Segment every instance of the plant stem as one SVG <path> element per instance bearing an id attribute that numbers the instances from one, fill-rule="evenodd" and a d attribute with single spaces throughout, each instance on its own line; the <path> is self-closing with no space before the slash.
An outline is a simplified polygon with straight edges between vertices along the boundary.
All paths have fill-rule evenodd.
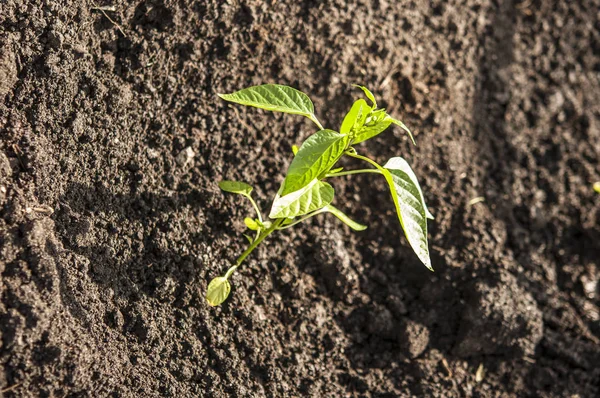
<path id="1" fill-rule="evenodd" d="M 328 174 L 324 177 L 330 178 L 328 177 L 335 177 L 351 175 L 365 173 L 375 173 L 380 174 L 380 171 L 376 169 L 360 169 L 358 170 L 353 170 L 337 172 L 337 173 Z"/>
<path id="2" fill-rule="evenodd" d="M 356 149 L 352 148 L 345 152 L 348 156 L 349 156 L 366 161 L 367 162 L 372 165 L 378 169 L 377 172 L 381 173 L 380 169 L 384 168 L 376 162 L 364 156 L 358 155 L 355 150 Z"/>
<path id="3" fill-rule="evenodd" d="M 327 212 L 326 211 L 324 207 L 313 212 L 308 214 L 301 218 L 293 222 L 282 227 L 278 228 L 278 230 L 283 230 L 289 228 L 298 224 L 310 218 L 319 214 Z"/>
<path id="4" fill-rule="evenodd" d="M 261 212 L 258 206 L 251 196 L 248 194 L 247 196 L 245 193 L 244 197 L 245 196 L 249 199 L 253 206 L 257 214 L 258 218 L 261 223 L 263 222 Z"/>
<path id="5" fill-rule="evenodd" d="M 324 128 L 323 126 L 316 117 L 317 116 L 312 115 L 312 116 L 308 118 L 313 121 L 319 128 L 320 130 L 324 130 Z"/>
<path id="6" fill-rule="evenodd" d="M 285 219 L 281 219 L 277 219 L 269 228 L 259 235 L 245 251 L 238 257 L 234 266 L 230 267 L 226 274 L 224 276 L 227 280 L 231 275 L 242 263 L 251 252 L 268 236 L 277 229 L 282 224 Z"/>

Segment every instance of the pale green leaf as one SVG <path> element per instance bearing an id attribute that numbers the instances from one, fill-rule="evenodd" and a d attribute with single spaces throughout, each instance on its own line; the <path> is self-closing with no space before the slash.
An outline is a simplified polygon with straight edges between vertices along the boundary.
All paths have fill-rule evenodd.
<path id="1" fill-rule="evenodd" d="M 324 212 L 328 212 L 332 214 L 352 229 L 356 231 L 362 231 L 368 228 L 366 226 L 361 224 L 353 220 L 340 210 L 330 204 L 323 208 Z"/>
<path id="2" fill-rule="evenodd" d="M 600 181 L 595 183 L 594 184 L 593 186 L 594 190 L 598 193 L 600 193 Z"/>
<path id="3" fill-rule="evenodd" d="M 295 155 L 297 154 L 299 149 L 297 145 L 292 145 L 291 149 L 292 149 L 293 154 Z"/>
<path id="4" fill-rule="evenodd" d="M 339 159 L 346 148 L 349 138 L 334 131 L 330 130 L 321 130 L 311 136 L 303 143 L 287 171 L 287 174 L 283 184 L 281 195 L 284 196 L 303 187 L 324 172 L 329 170 Z"/>
<path id="5" fill-rule="evenodd" d="M 376 100 L 374 96 L 370 90 L 364 86 L 353 84 L 353 87 L 360 88 L 364 92 L 366 96 L 372 103 L 372 109 L 376 109 L 377 108 L 377 104 Z"/>
<path id="6" fill-rule="evenodd" d="M 351 135 L 359 129 L 364 123 L 371 109 L 368 105 L 365 100 L 359 99 L 353 103 L 351 108 L 344 118 L 342 123 L 340 127 L 340 134 L 349 134 Z"/>
<path id="7" fill-rule="evenodd" d="M 400 127 L 405 130 L 408 134 L 414 146 L 416 143 L 413 136 L 411 132 L 408 128 L 402 121 L 398 120 L 392 118 L 392 122 Z"/>
<path id="8" fill-rule="evenodd" d="M 337 167 L 339 168 L 331 169 L 328 174 L 333 174 L 338 173 L 342 171 L 343 171 L 344 167 Z"/>
<path id="9" fill-rule="evenodd" d="M 415 174 L 410 166 L 406 160 L 401 157 L 395 157 L 388 160 L 388 162 L 383 166 L 388 169 L 393 169 L 402 171 L 406 173 L 418 190 L 425 209 L 426 214 L 427 218 L 433 220 L 434 216 L 430 213 L 426 205 L 424 196 L 421 188 L 417 178 Z"/>
<path id="10" fill-rule="evenodd" d="M 250 236 L 246 234 L 243 234 L 243 236 L 247 239 L 250 244 L 252 244 L 254 241 L 254 239 Z"/>
<path id="11" fill-rule="evenodd" d="M 328 205 L 333 199 L 334 189 L 327 183 L 314 178 L 309 184 L 298 190 L 280 197 L 281 190 L 276 196 L 269 216 L 271 219 L 284 218 L 291 218 L 309 213 Z"/>
<path id="12" fill-rule="evenodd" d="M 302 92 L 289 86 L 274 84 L 262 84 L 264 85 L 255 86 L 240 90 L 230 94 L 218 94 L 222 99 L 239 104 L 255 107 L 271 111 L 275 111 L 305 116 L 314 121 L 316 120 L 314 113 L 314 105 L 308 96 Z"/>
<path id="13" fill-rule="evenodd" d="M 399 220 L 409 243 L 419 258 L 427 268 L 432 269 L 427 240 L 427 213 L 422 194 L 416 178 L 411 178 L 415 175 L 410 170 L 411 176 L 407 172 L 404 159 L 398 158 L 392 158 L 383 168 L 379 167 L 388 182 Z"/>
<path id="14" fill-rule="evenodd" d="M 237 194 L 248 195 L 250 194 L 253 188 L 248 184 L 243 182 L 233 181 L 229 181 L 223 180 L 218 183 L 219 187 L 224 191 Z"/>
<path id="15" fill-rule="evenodd" d="M 223 277 L 215 277 L 209 284 L 207 290 L 206 298 L 210 306 L 217 306 L 224 302 L 228 296 L 230 292 L 230 285 L 227 279 Z"/>
<path id="16" fill-rule="evenodd" d="M 253 218 L 246 217 L 244 220 L 244 222 L 248 229 L 255 231 L 259 230 L 261 227 L 256 220 L 252 219 Z"/>

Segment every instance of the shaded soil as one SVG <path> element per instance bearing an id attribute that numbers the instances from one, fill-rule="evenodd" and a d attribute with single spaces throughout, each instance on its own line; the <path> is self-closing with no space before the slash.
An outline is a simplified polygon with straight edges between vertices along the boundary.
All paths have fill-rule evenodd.
<path id="1" fill-rule="evenodd" d="M 115 11 L 97 9 L 112 2 L 3 0 L 0 4 L 0 384 L 5 397 L 301 396 L 560 397 L 600 397 L 600 197 L 590 187 L 600 176 L 600 1 L 405 1 L 239 1 L 143 0 L 115 2 Z M 399 117 L 416 133 L 417 148 L 396 128 L 359 147 L 361 152 L 382 161 L 401 153 L 413 164 L 436 220 L 429 224 L 435 274 L 427 271 L 409 249 L 397 224 L 384 181 L 363 176 L 334 181 L 338 205 L 370 228 L 355 234 L 328 216 L 276 236 L 261 247 L 233 280 L 233 296 L 220 308 L 208 308 L 203 298 L 208 280 L 222 272 L 244 247 L 242 219 L 252 210 L 248 204 L 218 191 L 218 179 L 241 179 L 255 185 L 260 205 L 267 209 L 291 159 L 290 149 L 314 131 L 302 118 L 227 105 L 214 94 L 266 82 L 289 84 L 311 94 L 323 124 L 335 128 L 358 92 L 349 85 L 358 82 L 370 87 L 390 113 Z M 485 201 L 469 205 L 478 196 Z"/>

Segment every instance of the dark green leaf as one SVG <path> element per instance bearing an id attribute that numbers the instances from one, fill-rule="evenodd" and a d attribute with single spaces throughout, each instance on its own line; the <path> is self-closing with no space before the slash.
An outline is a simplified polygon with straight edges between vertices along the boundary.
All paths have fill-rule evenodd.
<path id="1" fill-rule="evenodd" d="M 306 185 L 324 172 L 329 170 L 339 159 L 346 148 L 349 138 L 334 131 L 330 130 L 321 130 L 311 136 L 303 143 L 288 169 L 286 177 L 283 184 L 281 195 L 284 196 L 290 193 L 298 190 Z"/>
<path id="2" fill-rule="evenodd" d="M 278 193 L 273 203 L 269 217 L 272 219 L 283 218 L 291 218 L 309 213 L 327 205 L 333 201 L 334 189 L 327 183 L 314 178 L 309 184 L 298 190 L 283 196 Z"/>

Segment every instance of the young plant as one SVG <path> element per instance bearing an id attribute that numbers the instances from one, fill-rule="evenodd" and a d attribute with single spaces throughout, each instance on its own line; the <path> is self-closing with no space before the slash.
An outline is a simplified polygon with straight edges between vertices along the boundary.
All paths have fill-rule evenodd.
<path id="1" fill-rule="evenodd" d="M 254 232 L 253 236 L 245 235 L 249 242 L 249 246 L 223 276 L 214 278 L 208 286 L 206 299 L 211 306 L 220 305 L 230 294 L 229 278 L 255 248 L 273 232 L 289 228 L 318 214 L 331 213 L 351 228 L 360 231 L 368 228 L 352 220 L 340 210 L 333 206 L 334 188 L 326 181 L 332 178 L 365 173 L 382 175 L 389 186 L 400 224 L 410 245 L 423 264 L 432 271 L 427 242 L 427 219 L 433 219 L 425 204 L 423 194 L 414 172 L 402 157 L 392 157 L 383 167 L 373 160 L 359 154 L 354 145 L 375 137 L 394 123 L 405 130 L 414 144 L 414 140 L 410 131 L 401 121 L 397 120 L 378 107 L 374 95 L 364 86 L 354 86 L 362 90 L 370 103 L 361 98 L 355 101 L 343 120 L 338 131 L 325 129 L 315 116 L 313 103 L 307 95 L 291 87 L 272 84 L 267 84 L 248 88 L 229 94 L 218 94 L 222 99 L 239 104 L 275 111 L 305 116 L 315 123 L 319 129 L 304 141 L 300 148 L 292 147 L 294 156 L 283 182 L 273 201 L 268 219 L 263 218 L 262 212 L 251 196 L 252 187 L 244 182 L 222 181 L 218 184 L 222 190 L 247 197 L 256 211 L 256 218 L 245 218 L 245 227 Z M 372 168 L 345 171 L 335 165 L 344 156 L 355 158 L 368 163 Z"/>

